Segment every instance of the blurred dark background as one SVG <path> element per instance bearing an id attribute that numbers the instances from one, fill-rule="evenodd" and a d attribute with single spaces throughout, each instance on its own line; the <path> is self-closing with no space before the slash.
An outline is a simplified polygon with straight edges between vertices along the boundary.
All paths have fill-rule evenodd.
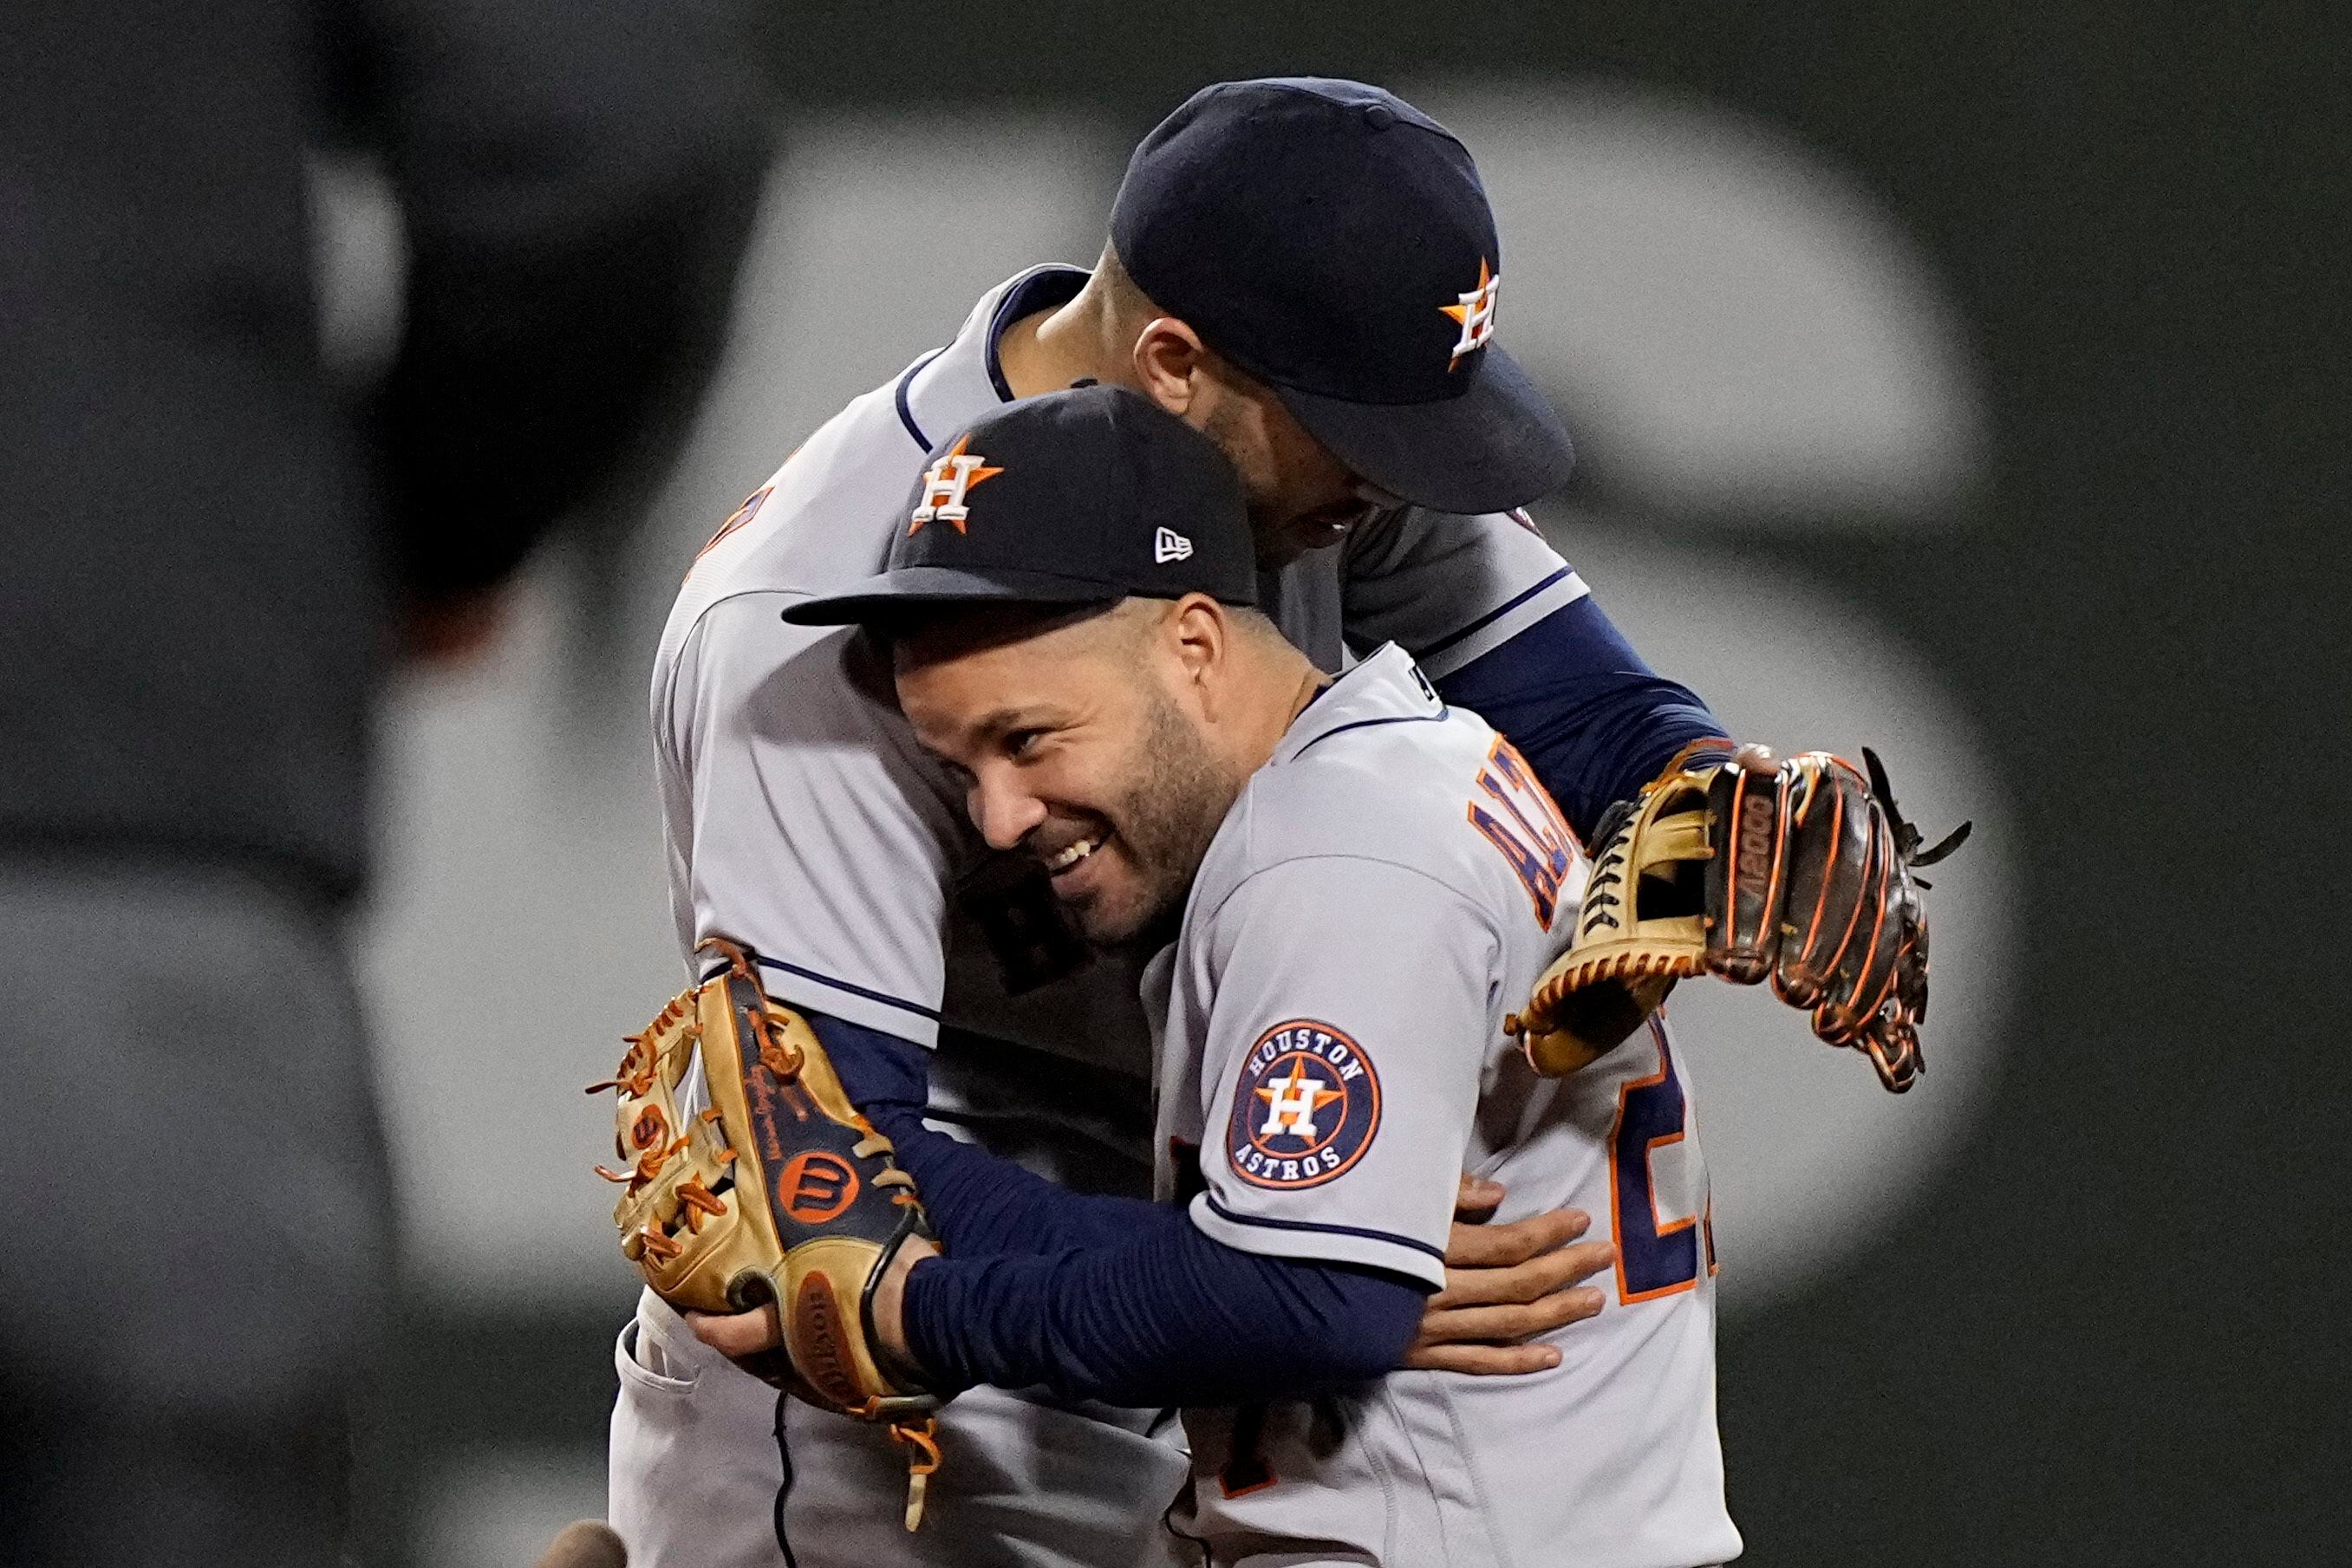
<path id="1" fill-rule="evenodd" d="M 1727 1324 L 1720 1402 L 1733 1510 L 1755 1564 L 2305 1563 L 2347 1532 L 2342 1250 L 2345 964 L 2326 914 L 2343 861 L 2324 781 L 2343 776 L 2347 618 L 2338 578 L 2351 413 L 2342 245 L 2352 193 L 2340 9 L 2095 4 L 1444 5 L 1363 0 L 1171 8 L 1025 0 L 961 9 L 868 1 L 782 7 L 773 60 L 783 152 L 883 132 L 1075 116 L 1122 147 L 1196 86 L 1223 77 L 1313 72 L 1508 93 L 1558 80 L 1688 97 L 1754 118 L 1843 172 L 1916 247 L 1949 306 L 1983 429 L 1969 479 L 1912 517 L 1774 504 L 1738 522 L 1643 504 L 1603 441 L 1548 525 L 1598 546 L 1726 561 L 1762 586 L 1795 577 L 1897 635 L 1958 713 L 2000 790 L 2008 946 L 1986 1096 L 1893 1219 Z M 611 1340 L 630 1295 L 615 1262 L 609 1288 L 566 1306 L 547 1292 L 449 1291 L 420 1273 L 404 1312 L 403 1363 L 370 1441 L 371 1506 L 393 1531 L 446 1500 L 445 1478 L 493 1453 L 528 1452 L 593 1486 L 612 1394 Z M 630 512 L 556 552 L 590 697 L 640 730 L 645 617 L 598 613 L 621 580 L 682 568 L 677 538 L 634 545 Z M 768 459 L 700 482 L 740 496 L 839 399 L 730 415 L 771 431 Z M 847 275 L 787 340 L 821 360 L 873 328 Z M 649 846 L 658 832 L 650 791 L 593 826 Z M 915 331 L 912 348 L 943 339 L 988 274 Z M 462 710 L 473 696 L 440 689 L 407 699 Z M 1868 1166 L 1841 1175 L 1868 1212 Z M 761 309 L 755 264 L 738 313 Z M 1506 246 L 1526 224 L 1503 205 Z M 983 137 L 970 178 L 991 178 Z"/>

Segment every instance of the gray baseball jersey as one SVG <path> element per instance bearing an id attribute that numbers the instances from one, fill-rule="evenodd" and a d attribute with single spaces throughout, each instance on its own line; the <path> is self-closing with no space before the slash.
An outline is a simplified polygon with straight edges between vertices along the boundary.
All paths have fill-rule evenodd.
<path id="1" fill-rule="evenodd" d="M 1160 1186 L 1212 1238 L 1251 1252 L 1373 1267 L 1438 1286 L 1459 1174 L 1492 1176 L 1509 1188 L 1507 1218 L 1564 1205 L 1586 1209 L 1622 1254 L 1601 1316 L 1549 1336 L 1564 1354 L 1557 1369 L 1514 1379 L 1400 1371 L 1362 1392 L 1323 1400 L 1186 1412 L 1196 1471 L 1187 1530 L 1224 1563 L 1685 1568 L 1735 1557 L 1741 1544 L 1726 1510 L 1714 1397 L 1715 1275 L 1707 1185 L 1689 1082 L 1661 1021 L 1573 1078 L 1537 1078 L 1501 1026 L 1567 941 L 1588 867 L 1570 831 L 1523 758 L 1475 716 L 1447 708 L 1403 651 L 1389 646 L 1360 664 L 1306 708 L 1222 823 L 1191 894 L 1178 941 L 1147 976 L 1166 1020 L 1159 1048 Z"/>
<path id="2" fill-rule="evenodd" d="M 928 1045 L 935 1043 L 945 989 L 949 887 L 976 852 L 959 790 L 917 747 L 900 717 L 873 694 L 887 672 L 855 670 L 848 632 L 785 625 L 779 612 L 793 598 L 835 591 L 883 569 L 928 448 L 1010 399 L 992 347 L 1003 323 L 1071 297 L 1086 274 L 1055 266 L 1019 275 L 982 298 L 953 341 L 851 404 L 814 434 L 725 525 L 694 564 L 677 597 L 656 658 L 651 697 L 674 910 L 682 947 L 717 933 L 761 953 L 770 988 L 784 999 Z M 1265 607 L 1293 642 L 1328 670 L 1343 666 L 1348 648 L 1399 642 L 1434 675 L 1457 668 L 1585 593 L 1585 586 L 1521 517 L 1456 517 L 1407 509 L 1365 523 L 1344 546 L 1310 555 L 1268 580 Z M 1061 1037 L 1026 1041 L 1144 1075 L 1149 1048 L 1138 1019 L 1129 1041 L 1107 1041 L 1099 1017 L 1080 1016 Z"/>
<path id="3" fill-rule="evenodd" d="M 779 612 L 794 597 L 835 591 L 882 569 L 929 448 L 1011 398 L 993 350 L 1003 326 L 1073 297 L 1086 274 L 1053 266 L 1023 273 L 982 297 L 953 340 L 826 422 L 719 529 L 686 577 L 652 671 L 652 716 L 674 912 L 683 953 L 711 934 L 752 946 L 781 999 L 933 1045 L 942 1012 L 1040 1051 L 941 1051 L 932 1071 L 934 1109 L 998 1150 L 1068 1180 L 1140 1186 L 1150 1175 L 1149 1040 L 1129 973 L 1110 965 L 1012 1003 L 994 990 L 994 964 L 950 945 L 953 883 L 978 852 L 957 789 L 919 749 L 845 632 L 785 625 Z M 960 1455 L 932 1482 L 931 1523 L 911 1536 L 893 1524 L 903 1464 L 876 1430 L 793 1406 L 783 1412 L 794 1462 L 781 1517 L 802 1565 L 1122 1563 L 1158 1559 L 1160 1511 L 1183 1474 L 1180 1458 L 1147 1437 L 1151 1414 L 1076 1410 L 977 1389 L 942 1412 L 943 1439 Z M 1375 519 L 1266 584 L 1266 606 L 1291 639 L 1328 670 L 1344 666 L 1349 648 L 1397 641 L 1439 674 L 1459 667 L 1582 595 L 1585 586 L 1520 517 L 1448 517 L 1409 510 Z M 689 1381 L 639 1364 L 625 1343 L 655 1344 L 673 1324 L 649 1301 L 625 1342 L 612 1454 L 613 1515 L 646 1568 L 774 1568 L 782 1554 L 761 1544 L 783 1471 L 753 1385 L 729 1365 L 703 1357 Z M 719 1553 L 717 1514 L 726 1514 L 743 1550 Z"/>

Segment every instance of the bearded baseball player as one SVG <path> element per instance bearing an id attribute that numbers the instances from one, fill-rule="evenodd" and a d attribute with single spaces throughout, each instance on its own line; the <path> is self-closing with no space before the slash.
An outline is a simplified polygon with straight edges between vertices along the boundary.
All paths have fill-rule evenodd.
<path id="1" fill-rule="evenodd" d="M 1100 801 L 1070 831 L 992 864 L 965 820 L 966 783 L 923 748 L 891 700 L 891 670 L 850 630 L 786 622 L 782 612 L 864 580 L 902 539 L 963 535 L 1017 479 L 971 433 L 992 410 L 1089 381 L 1128 390 L 1207 436 L 1238 474 L 1258 571 L 1250 602 L 1317 671 L 1344 673 L 1360 653 L 1394 643 L 1362 690 L 1420 679 L 1509 738 L 1528 789 L 1482 809 L 1527 810 L 1546 791 L 1580 834 L 1622 801 L 1669 827 L 1657 788 L 1716 762 L 1730 745 L 1696 696 L 1651 673 L 1520 513 L 1567 476 L 1570 447 L 1555 413 L 1495 341 L 1503 267 L 1493 218 L 1466 150 L 1438 124 L 1381 89 L 1338 80 L 1222 83 L 1193 96 L 1136 150 L 1096 269 L 1039 267 L 990 291 L 952 340 L 828 421 L 719 531 L 681 589 L 656 662 L 652 697 L 675 914 L 701 1001 L 667 1009 L 623 1065 L 625 1248 L 653 1283 L 618 1347 L 610 1509 L 637 1563 L 656 1564 L 1160 1563 L 1170 1548 L 1158 1517 L 1190 1469 L 1161 1411 L 1094 1398 L 1067 1378 L 1007 1393 L 991 1367 L 925 1368 L 975 1385 L 939 1409 L 835 1333 L 872 1307 L 872 1292 L 773 1270 L 767 1291 L 825 1331 L 791 1372 L 753 1357 L 751 1376 L 690 1333 L 672 1306 L 753 1308 L 761 1293 L 688 1281 L 709 1226 L 742 1245 L 788 1250 L 858 1191 L 892 1193 L 886 1260 L 927 1233 L 908 1175 L 811 1061 L 878 1038 L 930 1052 L 910 1093 L 934 1121 L 1047 1175 L 1097 1180 L 1108 1162 L 1151 1169 L 1148 1116 L 1124 1124 L 1106 1110 L 1145 1102 L 1150 1050 L 1139 1019 L 1082 991 L 1016 1045 L 941 1031 L 952 921 L 987 933 L 1008 991 L 1051 982 L 1066 959 L 1056 903 L 1012 877 L 1120 881 L 1184 864 L 1147 813 Z M 1600 1293 L 1560 1289 L 1616 1256 L 1604 1240 L 1561 1248 L 1580 1220 L 1514 1192 L 1494 1228 L 1389 1220 L 1361 1255 L 1329 1262 L 1328 1289 L 1379 1298 L 1382 1322 L 1314 1380 L 1411 1366 L 1551 1375 L 1578 1362 L 1577 1337 L 1511 1344 L 1599 1310 Z M 1622 980 L 1727 969 L 1690 911 L 1662 906 L 1617 950 L 1548 977 L 1515 1021 L 1549 1071 L 1601 1054 L 1576 1004 Z M 845 1127 L 831 1200 L 805 1189 L 817 1154 L 775 1137 L 781 1103 L 800 1124 Z M 666 1053 L 741 1044 L 728 1095 L 703 1108 Z M 743 1179 L 774 1162 L 773 1210 L 747 1241 Z M 1179 564 L 1200 546 L 1173 524 L 1152 549 Z M 1475 1060 L 1492 1046 L 1483 1011 L 1454 1044 Z M 923 1528 L 899 1528 L 911 1458 Z M 1599 1035 L 1635 1030 L 1654 987 Z M 1712 853 L 1692 830 L 1658 852 Z M 1235 1188 L 1217 1200 L 1236 1217 L 1261 1213 Z M 1554 1196 L 1575 1190 L 1546 1166 L 1537 1182 Z M 1662 1045 L 1643 1072 L 1674 1084 Z"/>
<path id="2" fill-rule="evenodd" d="M 921 1052 L 887 1035 L 848 1029 L 825 1040 L 845 1087 L 920 1190 L 947 1255 L 911 1241 L 880 1278 L 869 1320 L 887 1363 L 936 1395 L 983 1382 L 1126 1405 L 1183 1405 L 1192 1484 L 1171 1525 L 1214 1563 L 1302 1568 L 1507 1561 L 1540 1542 L 1543 1561 L 1611 1568 L 1688 1568 L 1737 1556 L 1714 1419 L 1714 1277 L 1707 1185 L 1690 1091 L 1662 1022 L 1571 1077 L 1539 1077 L 1503 1025 L 1569 942 L 1589 865 L 1527 761 L 1480 718 L 1445 704 L 1407 654 L 1389 643 L 1332 680 L 1258 613 L 1249 520 L 1234 472 L 1209 442 L 1135 392 L 1097 387 L 1021 402 L 963 433 L 1003 481 L 971 503 L 963 530 L 923 526 L 877 579 L 784 612 L 797 624 L 865 623 L 894 647 L 897 696 L 919 739 L 966 789 L 969 815 L 992 847 L 1034 855 L 1086 937 L 1105 946 L 1173 941 L 1148 973 L 1158 1044 L 1158 1202 L 1079 1197 L 923 1126 Z M 1521 1201 L 1605 1213 L 1618 1246 L 1617 1307 L 1557 1335 L 1561 1364 L 1518 1378 L 1393 1370 L 1435 1290 L 1459 1172 L 1497 1178 Z M 695 1318 L 727 1350 L 756 1354 L 781 1328 L 747 1343 L 748 1317 Z"/>

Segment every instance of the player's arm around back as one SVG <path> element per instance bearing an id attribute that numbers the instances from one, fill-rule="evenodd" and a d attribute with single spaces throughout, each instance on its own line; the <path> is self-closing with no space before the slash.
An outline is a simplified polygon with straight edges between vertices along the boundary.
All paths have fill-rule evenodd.
<path id="1" fill-rule="evenodd" d="M 1199 1169 L 1189 1205 L 1117 1244 L 1045 1258 L 917 1260 L 877 1296 L 877 1327 L 917 1362 L 952 1382 L 1044 1383 L 1064 1393 L 1133 1403 L 1220 1404 L 1241 1398 L 1294 1397 L 1362 1381 L 1400 1365 L 1424 1337 L 1425 1293 L 1449 1285 L 1444 1263 L 1463 1157 L 1488 1053 L 1494 942 L 1468 901 L 1417 871 L 1326 855 L 1290 862 L 1254 876 L 1187 928 L 1166 1050 L 1201 1052 L 1197 1113 L 1174 1119 L 1171 1136 L 1195 1150 Z M 1454 1310 L 1481 1312 L 1475 1291 Z"/>
<path id="2" fill-rule="evenodd" d="M 810 1021 L 845 1091 L 891 1144 L 901 1169 L 913 1176 L 947 1257 L 921 1239 L 908 1241 L 875 1289 L 871 1325 L 884 1352 L 919 1371 L 923 1387 L 943 1394 L 987 1382 L 1006 1388 L 1046 1386 L 1063 1396 L 1138 1406 L 1222 1403 L 1246 1396 L 1302 1394 L 1363 1382 L 1398 1365 L 1421 1326 L 1423 1285 L 1367 1271 L 1252 1256 L 1206 1239 L 1178 1207 L 1066 1191 L 1011 1162 L 920 1126 L 920 1051 L 904 1041 L 820 1016 Z M 698 1337 L 730 1356 L 754 1357 L 782 1342 L 782 1325 L 773 1309 L 733 1316 L 688 1315 Z"/>
<path id="3" fill-rule="evenodd" d="M 895 1145 L 898 1164 L 913 1176 L 950 1259 L 926 1264 L 912 1309 L 906 1291 L 910 1267 L 936 1253 L 912 1243 L 876 1290 L 874 1323 L 883 1347 L 922 1371 L 925 1385 L 947 1391 L 981 1383 L 1050 1386 L 1068 1396 L 1154 1404 L 1299 1395 L 1362 1382 L 1401 1365 L 1492 1374 L 1538 1370 L 1558 1359 L 1549 1345 L 1504 1343 L 1576 1322 L 1599 1309 L 1598 1292 L 1575 1287 L 1610 1261 L 1606 1246 L 1564 1247 L 1580 1228 L 1551 1213 L 1504 1227 L 1456 1225 L 1447 1291 L 1424 1301 L 1425 1284 L 1372 1270 L 1248 1253 L 1206 1238 L 1179 1207 L 1069 1192 L 994 1155 L 921 1125 L 922 1051 L 904 1040 L 820 1015 L 809 1016 L 847 1092 Z M 691 1314 L 696 1333 L 726 1354 L 752 1356 L 778 1343 L 782 1327 L 771 1312 L 725 1319 Z M 1495 1194 L 1473 1189 L 1465 1207 L 1491 1207 Z M 1462 1268 L 1466 1246 L 1483 1267 Z"/>

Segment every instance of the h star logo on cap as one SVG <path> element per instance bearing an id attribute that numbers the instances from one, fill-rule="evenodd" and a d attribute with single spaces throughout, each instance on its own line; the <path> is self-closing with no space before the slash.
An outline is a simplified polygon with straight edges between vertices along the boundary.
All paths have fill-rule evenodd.
<path id="1" fill-rule="evenodd" d="M 970 488 L 1003 471 L 1001 466 L 988 466 L 983 455 L 965 452 L 970 437 L 966 434 L 926 472 L 920 499 L 910 517 L 909 538 L 927 523 L 936 520 L 952 525 L 958 533 L 965 533 L 969 509 L 966 497 Z"/>
<path id="2" fill-rule="evenodd" d="M 1486 345 L 1494 333 L 1500 279 L 1483 256 L 1480 263 L 1479 283 L 1476 288 L 1457 297 L 1458 304 L 1440 307 L 1441 311 L 1458 321 L 1462 329 L 1448 366 L 1449 371 L 1456 366 L 1462 357 Z"/>

